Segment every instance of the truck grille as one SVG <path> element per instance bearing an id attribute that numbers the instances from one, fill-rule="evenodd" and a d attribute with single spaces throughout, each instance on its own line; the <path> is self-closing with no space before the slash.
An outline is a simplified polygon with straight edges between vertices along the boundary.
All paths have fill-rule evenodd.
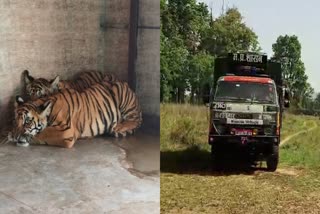
<path id="1" fill-rule="evenodd" d="M 254 119 L 254 115 L 252 114 L 248 114 L 238 113 L 236 114 L 235 115 L 235 119 Z"/>

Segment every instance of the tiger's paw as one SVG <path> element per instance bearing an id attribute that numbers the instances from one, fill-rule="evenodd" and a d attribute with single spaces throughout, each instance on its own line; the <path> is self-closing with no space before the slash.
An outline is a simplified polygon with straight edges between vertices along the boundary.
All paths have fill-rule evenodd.
<path id="1" fill-rule="evenodd" d="M 133 121 L 125 121 L 121 123 L 119 123 L 114 127 L 113 131 L 117 133 L 121 133 L 125 135 L 127 134 L 125 133 L 129 133 L 129 134 L 133 133 L 133 130 L 137 128 L 137 123 Z"/>
<path id="2" fill-rule="evenodd" d="M 29 143 L 26 138 L 24 138 L 20 139 L 20 140 L 16 142 L 16 146 L 23 147 L 28 147 L 29 145 Z"/>
<path id="3" fill-rule="evenodd" d="M 133 135 L 134 134 L 134 130 L 127 130 L 129 131 L 121 132 L 114 132 L 115 137 L 117 138 L 122 137 L 126 137 L 128 135 Z"/>
<path id="4" fill-rule="evenodd" d="M 134 134 L 134 130 L 128 130 L 127 133 L 131 135 Z"/>
<path id="5" fill-rule="evenodd" d="M 39 140 L 35 138 L 31 138 L 30 141 L 31 144 L 34 145 L 47 145 L 49 144 L 45 141 Z"/>
<path id="6" fill-rule="evenodd" d="M 114 132 L 114 136 L 117 138 L 122 137 L 126 137 L 126 132 L 122 133 L 123 132 Z"/>
<path id="7" fill-rule="evenodd" d="M 30 144 L 27 142 L 22 142 L 20 141 L 16 143 L 16 146 L 23 147 L 28 147 Z"/>

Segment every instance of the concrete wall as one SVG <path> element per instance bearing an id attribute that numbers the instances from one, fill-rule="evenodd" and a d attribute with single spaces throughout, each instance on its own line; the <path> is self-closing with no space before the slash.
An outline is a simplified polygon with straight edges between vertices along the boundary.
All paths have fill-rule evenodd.
<path id="1" fill-rule="evenodd" d="M 160 40 L 160 0 L 139 0 L 139 13 L 138 36 L 138 42 L 137 40 L 138 48 L 137 52 L 138 52 L 136 68 L 137 79 L 136 83 L 138 96 L 139 94 L 141 98 L 141 103 L 144 108 L 144 112 L 147 114 L 155 115 L 159 116 L 160 110 Z"/>
<path id="2" fill-rule="evenodd" d="M 121 80 L 128 80 L 128 53 L 130 10 L 130 0 L 34 0 L 30 1 L 0 0 L 0 120 L 3 121 L 12 110 L 13 97 L 19 93 L 21 72 L 27 68 L 32 75 L 51 78 L 58 74 L 66 78 L 82 70 L 93 69 L 116 74 Z M 159 49 L 159 29 L 139 29 L 138 41 L 138 56 L 136 64 L 137 83 L 136 88 L 137 93 L 140 98 L 143 110 L 146 114 L 159 115 Z M 159 26 L 159 0 L 140 0 L 140 10 L 139 25 L 154 26 Z"/>

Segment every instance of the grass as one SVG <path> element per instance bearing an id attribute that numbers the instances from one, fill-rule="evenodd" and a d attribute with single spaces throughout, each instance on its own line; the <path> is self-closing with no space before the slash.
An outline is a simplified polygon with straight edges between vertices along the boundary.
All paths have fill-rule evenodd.
<path id="1" fill-rule="evenodd" d="M 161 104 L 161 213 L 168 213 L 318 213 L 320 209 L 320 148 L 318 141 L 320 137 L 320 128 L 299 135 L 293 138 L 280 148 L 280 166 L 278 171 L 274 173 L 262 171 L 238 171 L 218 173 L 210 171 L 210 148 L 207 143 L 207 136 L 208 124 L 206 107 L 201 106 Z M 307 116 L 298 116 L 289 114 L 284 117 L 282 132 L 282 139 L 300 131 L 320 124 L 318 118 Z"/>
<path id="2" fill-rule="evenodd" d="M 281 164 L 287 166 L 295 166 L 307 168 L 315 170 L 320 170 L 320 145 L 319 147 L 320 140 L 320 136 L 319 127 L 310 131 L 307 133 L 303 133 L 290 140 L 290 142 L 283 145 L 280 151 Z M 306 127 L 311 127 L 316 125 L 316 124 L 320 126 L 319 122 L 315 120 L 306 120 Z"/>
<path id="3" fill-rule="evenodd" d="M 161 121 L 161 130 L 160 134 L 161 140 L 161 150 L 177 150 L 191 146 L 198 146 L 205 149 L 208 148 L 207 141 L 208 119 L 207 121 L 208 114 L 207 110 L 205 106 L 182 105 L 166 104 L 162 104 L 161 107 L 160 117 Z"/>
<path id="4" fill-rule="evenodd" d="M 295 133 L 295 132 L 305 128 L 305 127 L 309 127 L 313 125 L 315 120 L 315 117 L 308 116 L 302 115 L 299 116 L 285 113 L 283 117 L 283 125 L 281 131 L 281 135 L 282 139 L 284 139 L 289 135 Z"/>

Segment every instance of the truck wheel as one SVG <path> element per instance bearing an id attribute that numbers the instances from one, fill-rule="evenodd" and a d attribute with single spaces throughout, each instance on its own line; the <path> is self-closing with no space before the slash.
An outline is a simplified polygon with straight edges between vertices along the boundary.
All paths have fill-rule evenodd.
<path id="1" fill-rule="evenodd" d="M 221 160 L 222 158 L 220 153 L 219 155 L 219 151 L 216 151 L 219 149 L 215 148 L 213 147 L 215 146 L 211 146 L 211 154 L 212 166 L 213 170 L 221 170 L 222 168 L 222 162 L 221 164 L 222 160 Z"/>
<path id="2" fill-rule="evenodd" d="M 277 145 L 273 145 L 272 150 L 272 152 L 267 159 L 267 170 L 272 172 L 276 171 L 278 165 L 279 159 L 279 146 Z"/>

